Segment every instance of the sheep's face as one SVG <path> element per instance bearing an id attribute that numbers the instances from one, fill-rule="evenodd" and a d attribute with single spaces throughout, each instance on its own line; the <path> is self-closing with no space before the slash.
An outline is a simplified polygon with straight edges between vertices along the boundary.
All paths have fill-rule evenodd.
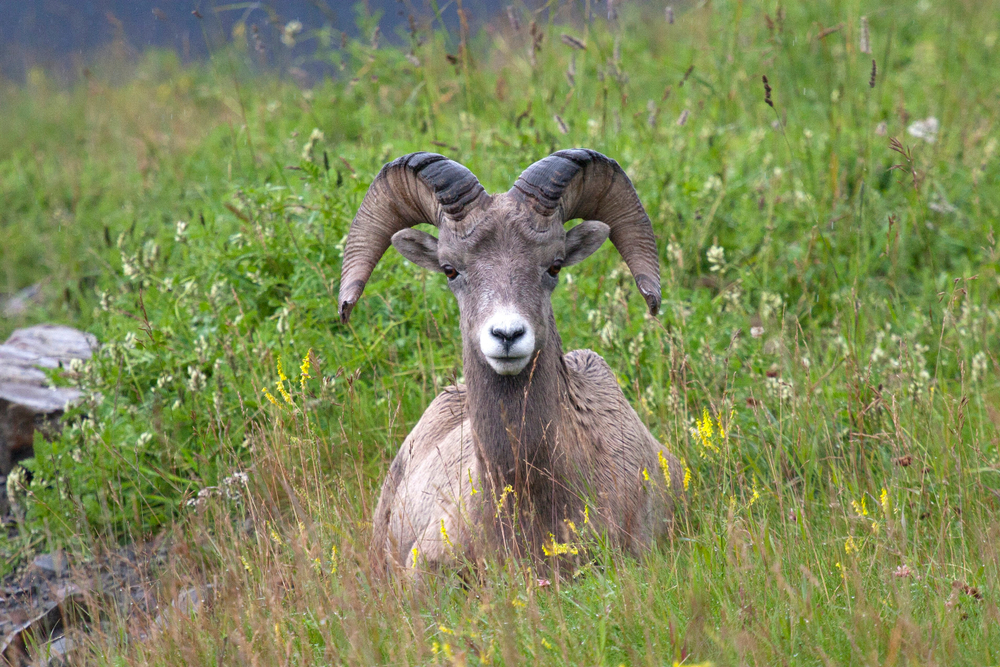
<path id="1" fill-rule="evenodd" d="M 477 355 L 499 375 L 518 375 L 528 367 L 536 351 L 545 346 L 552 320 L 551 295 L 557 284 L 559 269 L 580 262 L 594 252 L 608 236 L 609 228 L 601 222 L 587 221 L 567 231 L 560 224 L 551 224 L 541 233 L 532 228 L 524 212 L 485 214 L 468 237 L 462 238 L 444 227 L 438 238 L 414 229 L 404 229 L 393 236 L 392 243 L 403 256 L 417 264 L 445 274 L 460 306 L 462 334 L 466 352 Z"/>

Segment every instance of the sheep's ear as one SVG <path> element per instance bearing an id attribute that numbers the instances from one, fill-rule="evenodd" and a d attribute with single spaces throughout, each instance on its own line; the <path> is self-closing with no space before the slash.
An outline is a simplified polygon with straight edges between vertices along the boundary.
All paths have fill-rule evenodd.
<path id="1" fill-rule="evenodd" d="M 610 228 L 605 223 L 593 220 L 583 222 L 569 230 L 566 235 L 566 255 L 562 263 L 563 267 L 576 264 L 584 260 L 597 250 L 609 236 Z"/>
<path id="2" fill-rule="evenodd" d="M 438 239 L 422 231 L 411 228 L 406 228 L 395 233 L 391 238 L 392 244 L 400 254 L 413 263 L 433 271 L 442 272 L 438 257 Z"/>

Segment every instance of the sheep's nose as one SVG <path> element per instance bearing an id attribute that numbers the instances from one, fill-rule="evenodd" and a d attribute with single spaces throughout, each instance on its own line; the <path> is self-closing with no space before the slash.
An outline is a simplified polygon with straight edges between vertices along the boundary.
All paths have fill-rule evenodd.
<path id="1" fill-rule="evenodd" d="M 512 323 L 507 326 L 495 326 L 490 329 L 491 335 L 498 339 L 507 349 L 511 346 L 525 334 L 525 328 L 523 324 L 519 323 Z"/>

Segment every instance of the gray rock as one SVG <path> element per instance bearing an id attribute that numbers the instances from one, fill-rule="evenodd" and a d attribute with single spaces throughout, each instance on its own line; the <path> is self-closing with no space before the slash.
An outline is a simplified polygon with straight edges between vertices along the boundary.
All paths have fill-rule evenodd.
<path id="1" fill-rule="evenodd" d="M 190 587 L 180 591 L 170 605 L 175 614 L 191 615 L 200 611 L 203 606 L 212 604 L 214 600 L 214 585 L 207 584 L 199 587 Z M 168 621 L 164 614 L 157 614 L 154 620 L 154 626 L 161 628 L 166 627 Z"/>
<path id="2" fill-rule="evenodd" d="M 57 576 L 61 576 L 68 566 L 67 557 L 63 551 L 58 550 L 51 553 L 40 554 L 33 559 L 32 565 L 40 570 L 54 574 Z"/>
<path id="3" fill-rule="evenodd" d="M 43 324 L 15 331 L 0 348 L 0 354 L 22 355 L 23 359 L 28 359 L 32 365 L 50 368 L 58 367 L 59 362 L 67 363 L 73 359 L 89 359 L 97 345 L 96 338 L 92 335 L 64 325 Z"/>
<path id="4" fill-rule="evenodd" d="M 46 387 L 26 384 L 6 383 L 0 383 L 0 401 L 23 406 L 35 414 L 47 414 L 64 411 L 67 405 L 80 397 L 80 391 L 74 388 L 58 387 Z"/>
<path id="5" fill-rule="evenodd" d="M 16 462 L 33 454 L 34 431 L 41 427 L 44 433 L 50 427 L 58 427 L 58 419 L 69 403 L 78 399 L 81 394 L 77 389 L 51 386 L 47 376 L 41 369 L 51 369 L 66 366 L 74 359 L 89 360 L 97 346 L 96 337 L 67 326 L 44 324 L 15 331 L 0 347 L 0 476 L 8 474 Z"/>
<path id="6" fill-rule="evenodd" d="M 49 642 L 40 648 L 35 664 L 40 664 L 54 667 L 58 665 L 70 665 L 73 663 L 72 659 L 72 654 L 78 647 L 77 643 L 65 635 L 63 635 Z"/>

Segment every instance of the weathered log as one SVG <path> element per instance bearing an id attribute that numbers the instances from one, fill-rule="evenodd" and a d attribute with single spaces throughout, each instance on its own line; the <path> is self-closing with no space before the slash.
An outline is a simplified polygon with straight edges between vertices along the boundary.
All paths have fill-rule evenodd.
<path id="1" fill-rule="evenodd" d="M 42 369 L 52 369 L 67 366 L 74 359 L 88 360 L 97 346 L 96 339 L 91 335 L 66 326 L 45 324 L 15 331 L 6 342 L 0 345 L 0 476 L 6 476 L 17 461 L 33 455 L 34 430 L 56 425 L 67 404 L 79 398 L 80 392 L 74 388 L 53 387 Z"/>

